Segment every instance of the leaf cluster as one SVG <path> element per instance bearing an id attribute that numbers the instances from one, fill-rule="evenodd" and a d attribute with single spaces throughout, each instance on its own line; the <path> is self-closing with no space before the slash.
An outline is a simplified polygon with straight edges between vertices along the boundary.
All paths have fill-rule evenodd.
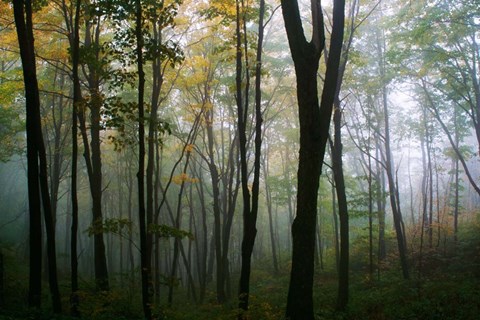
<path id="1" fill-rule="evenodd" d="M 131 234 L 133 224 L 131 220 L 126 218 L 106 218 L 101 221 L 95 221 L 87 230 L 89 236 L 106 233 L 121 234 L 126 230 L 128 234 Z"/>
<path id="2" fill-rule="evenodd" d="M 154 234 L 162 238 L 175 238 L 180 239 L 187 238 L 190 240 L 194 240 L 194 237 L 192 233 L 187 231 L 183 230 L 177 228 L 162 224 L 155 224 L 151 223 L 153 224 L 149 224 L 147 229 L 149 233 Z"/>

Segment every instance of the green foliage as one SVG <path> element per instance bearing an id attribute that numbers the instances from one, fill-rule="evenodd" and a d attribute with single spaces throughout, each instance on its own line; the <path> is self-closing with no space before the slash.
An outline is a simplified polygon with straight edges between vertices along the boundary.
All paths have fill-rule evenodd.
<path id="1" fill-rule="evenodd" d="M 20 117 L 20 113 L 18 111 L 11 107 L 0 106 L 0 161 L 4 162 L 9 160 L 14 154 L 20 154 L 23 150 L 24 142 L 22 137 L 21 137 L 20 133 L 25 130 L 25 124 L 24 120 Z"/>
<path id="2" fill-rule="evenodd" d="M 116 130 L 108 135 L 108 139 L 114 146 L 115 151 L 121 151 L 127 146 L 134 145 L 138 140 L 135 130 L 134 123 L 138 122 L 137 106 L 137 102 L 126 102 L 120 97 L 114 96 L 105 99 L 102 115 L 104 116 L 106 128 Z M 156 119 L 156 129 L 158 133 L 158 142 L 162 144 L 164 136 L 171 133 L 171 128 L 169 122 L 161 119 Z M 144 122 L 150 121 L 150 118 L 144 118 Z"/>
<path id="3" fill-rule="evenodd" d="M 144 44 L 144 61 L 152 61 L 157 58 L 163 62 L 167 62 L 173 67 L 177 64 L 182 62 L 184 58 L 183 53 L 179 45 L 175 42 L 171 40 L 163 41 L 162 37 L 157 36 L 164 29 L 176 27 L 174 19 L 178 13 L 178 8 L 181 4 L 183 0 L 177 0 L 167 3 L 149 0 L 141 1 L 143 17 L 142 36 Z M 136 5 L 135 1 L 102 0 L 98 2 L 91 4 L 90 9 L 92 16 L 106 16 L 110 18 L 115 30 L 112 41 L 107 44 L 113 56 L 122 66 L 124 71 L 136 64 L 137 59 L 136 46 L 136 36 L 135 25 Z"/>
<path id="4" fill-rule="evenodd" d="M 148 232 L 156 235 L 163 238 L 171 238 L 171 237 L 179 239 L 187 238 L 194 241 L 194 237 L 192 233 L 166 225 L 160 224 L 153 224 L 153 223 L 148 225 Z"/>
<path id="5" fill-rule="evenodd" d="M 126 230 L 129 235 L 132 231 L 132 221 L 126 218 L 107 218 L 102 221 L 97 221 L 92 224 L 87 230 L 89 236 L 96 234 L 106 233 L 123 234 Z"/>

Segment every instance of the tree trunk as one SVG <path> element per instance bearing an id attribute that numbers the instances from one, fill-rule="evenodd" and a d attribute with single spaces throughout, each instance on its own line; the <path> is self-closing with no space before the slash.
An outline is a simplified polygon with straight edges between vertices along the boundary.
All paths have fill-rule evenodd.
<path id="1" fill-rule="evenodd" d="M 331 115 L 336 89 L 341 50 L 343 39 L 344 11 L 344 1 L 335 0 L 331 44 L 324 85 L 321 104 L 319 106 L 317 87 L 317 73 L 320 57 L 324 47 L 324 28 L 322 11 L 319 2 L 312 1 L 312 20 L 313 30 L 311 42 L 307 42 L 304 35 L 297 0 L 281 0 L 282 8 L 290 48 L 295 67 L 300 127 L 300 150 L 298 174 L 297 213 L 292 226 L 293 249 L 292 256 L 292 265 L 286 312 L 287 319 L 298 319 L 307 320 L 314 319 L 313 306 L 313 285 L 315 233 L 319 179 L 325 153 Z"/>
<path id="2" fill-rule="evenodd" d="M 90 61 L 87 65 L 89 70 L 87 77 L 89 90 L 91 97 L 88 105 L 90 109 L 90 128 L 91 142 L 89 143 L 88 138 L 86 120 L 86 104 L 82 106 L 78 113 L 78 117 L 84 148 L 84 157 L 86 164 L 92 200 L 92 225 L 95 231 L 93 236 L 94 240 L 94 260 L 95 280 L 97 289 L 104 291 L 109 290 L 108 273 L 103 235 L 101 228 L 103 219 L 102 212 L 102 170 L 100 140 L 101 119 L 100 110 L 102 102 L 102 98 L 100 94 L 100 85 L 94 61 Z M 92 50 L 96 49 L 95 54 L 98 60 L 98 46 L 100 29 L 98 25 L 93 38 L 91 34 L 92 25 L 86 21 L 85 48 Z M 91 44 L 93 40 L 96 44 Z"/>
<path id="3" fill-rule="evenodd" d="M 258 210 L 259 185 L 260 175 L 260 162 L 262 138 L 262 128 L 261 93 L 261 65 L 264 28 L 263 24 L 265 8 L 265 0 L 260 0 L 259 17 L 259 27 L 256 58 L 255 77 L 255 132 L 254 173 L 251 198 L 250 204 L 250 192 L 248 188 L 248 176 L 246 127 L 248 107 L 248 85 L 245 91 L 245 104 L 242 99 L 242 82 L 241 78 L 242 66 L 240 44 L 240 21 L 243 21 L 244 28 L 246 28 L 245 13 L 242 20 L 240 14 L 239 5 L 237 0 L 237 76 L 236 80 L 237 91 L 238 125 L 240 148 L 240 156 L 241 160 L 240 164 L 242 185 L 243 203 L 243 235 L 241 259 L 242 257 L 239 288 L 239 308 L 243 310 L 248 310 L 249 304 L 251 261 L 257 231 L 256 226 Z M 247 39 L 246 30 L 244 30 L 245 41 L 244 45 L 247 46 Z M 240 314 L 238 319 L 243 319 L 244 315 Z M 247 69 L 247 85 L 249 75 Z M 270 222 L 271 220 L 271 205 L 270 207 Z M 245 51 L 245 59 L 247 59 L 247 53 Z M 249 68 L 247 60 L 246 68 Z M 271 243 L 273 249 L 274 242 Z M 244 9 L 242 0 L 242 9 Z"/>
<path id="4" fill-rule="evenodd" d="M 27 153 L 29 206 L 30 214 L 30 271 L 29 294 L 29 306 L 39 308 L 41 303 L 41 263 L 42 259 L 41 222 L 41 204 L 43 204 L 44 215 L 47 235 L 47 246 L 49 266 L 49 282 L 52 299 L 53 309 L 56 314 L 61 312 L 60 296 L 58 286 L 56 265 L 55 234 L 48 185 L 45 145 L 43 139 L 40 111 L 40 102 L 36 70 L 33 30 L 32 15 L 32 4 L 30 0 L 13 2 L 15 22 L 21 57 L 25 88 L 26 105 Z"/>
<path id="5" fill-rule="evenodd" d="M 263 163 L 262 163 L 265 186 L 265 194 L 267 210 L 268 214 L 269 228 L 271 247 L 273 267 L 274 274 L 278 274 L 279 270 L 278 263 L 276 246 L 273 217 L 273 210 L 272 206 L 273 206 L 270 188 L 267 181 L 268 173 L 268 164 L 266 158 L 268 155 L 268 150 L 263 158 Z"/>
<path id="6" fill-rule="evenodd" d="M 71 129 L 72 148 L 70 198 L 71 206 L 70 257 L 71 281 L 70 308 L 70 314 L 75 317 L 80 317 L 79 307 L 78 284 L 78 213 L 78 194 L 77 188 L 78 172 L 78 112 L 79 106 L 82 102 L 82 96 L 79 75 L 79 67 L 80 59 L 79 44 L 80 40 L 79 35 L 81 0 L 77 0 L 75 3 L 74 17 L 69 16 L 67 7 L 65 1 L 62 1 L 62 7 L 66 24 L 69 31 L 69 42 L 71 50 L 72 66 L 72 77 L 73 93 Z"/>
<path id="7" fill-rule="evenodd" d="M 399 199 L 397 195 L 398 191 L 396 187 L 394 176 L 394 168 L 390 143 L 390 129 L 389 122 L 388 101 L 387 84 L 383 83 L 382 91 L 381 95 L 382 101 L 385 131 L 384 135 L 385 139 L 385 164 L 387 179 L 389 187 L 389 195 L 397 241 L 398 249 L 403 277 L 408 280 L 409 274 L 407 258 L 407 248 L 406 244 L 405 231 L 403 226 L 402 215 L 400 208 Z M 385 80 L 385 46 L 383 37 L 380 36 L 380 31 L 377 31 L 377 46 L 380 75 Z"/>
<path id="8" fill-rule="evenodd" d="M 342 147 L 341 136 L 341 119 L 342 115 L 340 101 L 337 94 L 335 101 L 334 120 L 334 139 L 332 151 L 332 164 L 338 203 L 340 226 L 340 258 L 338 266 L 339 282 L 337 304 L 337 310 L 344 311 L 348 305 L 349 275 L 349 227 L 347 201 L 345 190 L 345 182 L 343 172 Z"/>
<path id="9" fill-rule="evenodd" d="M 144 116 L 144 102 L 145 80 L 145 74 L 143 68 L 143 53 L 144 41 L 142 32 L 143 30 L 143 10 L 141 0 L 135 0 L 136 21 L 135 24 L 136 52 L 138 79 L 138 127 L 139 147 L 137 180 L 138 184 L 138 199 L 140 242 L 141 268 L 142 298 L 143 311 L 145 319 L 150 320 L 152 316 L 150 298 L 150 256 L 147 233 L 145 202 L 145 139 Z"/>

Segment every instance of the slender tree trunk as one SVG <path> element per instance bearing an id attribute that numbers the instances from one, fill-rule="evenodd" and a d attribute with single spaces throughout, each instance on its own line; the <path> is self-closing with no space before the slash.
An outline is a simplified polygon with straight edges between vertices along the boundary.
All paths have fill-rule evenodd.
<path id="1" fill-rule="evenodd" d="M 385 131 L 384 135 L 385 139 L 385 162 L 386 172 L 389 188 L 389 195 L 397 241 L 398 249 L 403 277 L 408 280 L 409 274 L 407 258 L 407 251 L 405 235 L 405 231 L 403 227 L 402 214 L 400 208 L 399 199 L 397 196 L 397 191 L 394 176 L 394 168 L 390 143 L 391 142 L 390 135 L 389 115 L 388 106 L 388 99 L 387 84 L 385 82 L 382 88 L 382 101 Z M 382 79 L 385 79 L 385 63 L 384 58 L 385 46 L 383 37 L 380 36 L 380 31 L 377 31 L 377 46 L 379 66 Z"/>
<path id="2" fill-rule="evenodd" d="M 145 202 L 145 142 L 144 113 L 144 104 L 145 74 L 143 68 L 144 59 L 143 54 L 144 41 L 142 32 L 143 30 L 143 10 L 141 0 L 135 0 L 136 12 L 135 33 L 136 39 L 136 51 L 138 78 L 138 134 L 139 140 L 138 171 L 137 175 L 138 187 L 139 225 L 140 233 L 141 276 L 142 288 L 142 300 L 144 316 L 147 320 L 152 319 L 150 299 L 150 266 L 149 249 L 147 236 L 147 232 Z"/>
<path id="3" fill-rule="evenodd" d="M 177 201 L 176 216 L 174 220 L 172 221 L 176 229 L 179 230 L 181 229 L 182 213 L 182 202 L 183 194 L 185 187 L 185 180 L 182 180 L 178 194 Z M 173 281 L 176 277 L 176 273 L 178 264 L 178 260 L 180 252 L 181 240 L 177 236 L 174 240 L 174 247 L 173 258 L 170 275 L 170 279 Z M 173 290 L 174 286 L 172 282 L 169 286 L 168 297 L 168 304 L 171 306 L 173 302 Z M 182 174 L 187 172 L 188 167 L 191 154 L 189 150 L 187 152 L 185 163 L 183 169 Z"/>
<path id="4" fill-rule="evenodd" d="M 372 170 L 373 170 L 372 165 L 372 158 L 370 152 L 368 155 L 368 208 L 369 216 L 368 214 L 369 230 L 369 277 L 372 282 L 374 278 L 374 271 L 373 250 L 373 190 L 372 181 L 373 177 Z M 370 134 L 369 136 L 369 146 L 370 144 Z"/>
<path id="5" fill-rule="evenodd" d="M 384 195 L 385 185 L 385 181 L 383 172 L 380 164 L 377 160 L 375 171 L 376 172 L 375 176 L 376 180 L 375 184 L 376 204 L 378 215 L 378 230 L 379 234 L 378 239 L 378 259 L 379 263 L 385 260 L 386 256 L 385 228 L 386 226 L 385 219 L 386 209 L 386 201 Z M 378 136 L 375 137 L 376 153 L 376 157 L 378 160 L 381 152 L 378 139 Z M 380 267 L 378 270 L 380 271 Z"/>
<path id="6" fill-rule="evenodd" d="M 100 94 L 100 85 L 95 63 L 92 60 L 88 66 L 89 70 L 87 77 L 89 90 L 91 97 L 88 105 L 90 109 L 90 128 L 91 142 L 89 143 L 88 138 L 86 120 L 86 104 L 82 104 L 78 114 L 79 125 L 84 147 L 84 157 L 86 164 L 90 187 L 90 191 L 92 199 L 92 226 L 95 231 L 93 236 L 94 248 L 94 262 L 95 280 L 97 289 L 104 291 L 109 290 L 108 274 L 103 233 L 101 226 L 103 221 L 102 208 L 102 169 L 100 139 L 101 119 L 100 110 L 102 102 L 102 98 Z M 85 48 L 91 50 L 96 49 L 95 55 L 98 60 L 98 49 L 100 28 L 98 24 L 93 36 L 92 34 L 92 25 L 86 21 Z"/>
<path id="7" fill-rule="evenodd" d="M 80 56 L 79 47 L 80 37 L 79 39 L 80 18 L 81 0 L 77 0 L 74 4 L 74 12 L 70 12 L 65 1 L 61 3 L 66 26 L 69 33 L 68 38 L 71 50 L 72 68 L 72 79 L 73 91 L 72 114 L 71 133 L 72 145 L 71 174 L 70 196 L 71 210 L 71 221 L 67 218 L 67 228 L 70 223 L 70 261 L 71 277 L 70 312 L 73 317 L 80 317 L 79 307 L 78 284 L 78 211 L 78 193 L 77 188 L 78 172 L 78 119 L 79 105 L 83 102 L 80 84 L 79 73 Z"/>
<path id="8" fill-rule="evenodd" d="M 160 95 L 163 82 L 163 76 L 161 71 L 162 65 L 162 61 L 161 57 L 155 57 L 152 63 L 152 83 L 151 106 L 149 118 L 148 141 L 148 151 L 146 174 L 146 212 L 147 226 L 153 223 L 159 223 L 154 218 L 154 209 L 157 205 L 158 197 L 158 180 L 154 173 L 159 172 L 159 168 L 155 169 L 155 164 L 159 165 L 158 146 L 158 116 L 157 114 L 160 102 Z M 151 233 L 147 233 L 147 264 L 152 271 L 152 251 L 155 239 L 156 248 L 159 245 L 157 236 L 153 236 Z M 158 253 L 156 249 L 155 250 L 153 279 L 153 283 L 155 299 L 157 299 L 160 288 L 160 275 L 157 271 L 158 259 Z M 153 37 L 160 44 L 162 40 L 162 29 L 158 27 L 157 21 L 153 23 Z"/>
<path id="9" fill-rule="evenodd" d="M 335 266 L 337 270 L 339 270 L 340 256 L 340 247 L 339 230 L 339 226 L 337 210 L 337 202 L 336 189 L 334 181 L 332 181 L 331 186 L 332 213 L 333 223 L 334 240 L 335 258 Z"/>
<path id="10" fill-rule="evenodd" d="M 269 228 L 271 247 L 273 267 L 274 274 L 278 274 L 279 270 L 278 263 L 276 245 L 274 227 L 273 214 L 273 210 L 272 206 L 273 206 L 270 188 L 267 181 L 268 173 L 268 166 L 266 158 L 268 153 L 263 157 L 263 165 L 262 163 L 264 179 L 265 187 L 265 194 L 267 210 L 268 214 Z"/>
<path id="11" fill-rule="evenodd" d="M 225 282 L 224 265 L 222 257 L 222 235 L 221 220 L 220 197 L 219 185 L 220 181 L 217 167 L 215 163 L 213 146 L 214 146 L 213 130 L 211 125 L 213 122 L 213 114 L 212 110 L 208 110 L 205 115 L 207 126 L 207 138 L 209 162 L 208 164 L 212 183 L 213 201 L 214 225 L 215 252 L 216 262 L 216 278 L 217 302 L 222 303 L 226 302 L 226 295 L 224 285 Z"/>
<path id="12" fill-rule="evenodd" d="M 265 8 L 265 0 L 260 0 L 259 17 L 259 27 L 256 58 L 255 77 L 255 132 L 254 173 L 251 198 L 250 204 L 250 193 L 248 187 L 248 175 L 246 142 L 246 126 L 248 107 L 248 87 L 246 88 L 245 97 L 246 102 L 243 105 L 242 96 L 242 88 L 241 73 L 242 69 L 240 45 L 240 15 L 238 1 L 237 2 L 237 92 L 238 124 L 240 146 L 241 171 L 243 202 L 243 223 L 242 258 L 239 288 L 239 307 L 243 310 L 248 310 L 249 303 L 250 283 L 251 259 L 257 233 L 256 226 L 258 210 L 258 206 L 260 171 L 260 162 L 262 138 L 262 128 L 261 93 L 261 68 L 264 28 L 263 24 Z M 272 249 L 275 255 L 274 246 L 276 246 L 272 240 Z M 247 46 L 246 39 L 246 30 L 244 30 L 245 35 L 245 46 Z M 244 27 L 246 27 L 246 21 L 242 18 Z M 244 315 L 240 314 L 238 319 L 243 319 Z M 271 223 L 271 205 L 269 214 Z M 242 9 L 245 10 L 242 2 Z M 269 227 L 272 228 L 272 222 Z M 249 67 L 247 62 L 246 68 Z"/>
<path id="13" fill-rule="evenodd" d="M 205 199 L 204 187 L 202 181 L 203 181 L 202 170 L 200 169 L 198 174 L 200 183 L 195 184 L 197 191 L 201 209 L 201 217 L 200 217 L 202 228 L 202 234 L 198 236 L 196 243 L 198 248 L 197 251 L 197 269 L 199 280 L 200 286 L 199 290 L 200 290 L 199 302 L 203 303 L 205 297 L 207 280 L 207 266 L 208 252 L 207 213 Z"/>
<path id="14" fill-rule="evenodd" d="M 340 226 L 340 258 L 338 266 L 339 282 L 337 305 L 337 310 L 342 311 L 346 309 L 348 302 L 349 278 L 349 227 L 347 201 L 345 190 L 345 184 L 343 172 L 342 147 L 341 136 L 341 119 L 342 115 L 340 101 L 337 96 L 335 100 L 334 119 L 334 139 L 332 151 L 332 160 L 335 185 L 338 203 Z"/>

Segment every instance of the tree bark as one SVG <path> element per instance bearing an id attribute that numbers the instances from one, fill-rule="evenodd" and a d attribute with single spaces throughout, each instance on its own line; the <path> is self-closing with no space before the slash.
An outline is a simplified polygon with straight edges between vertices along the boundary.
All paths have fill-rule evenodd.
<path id="1" fill-rule="evenodd" d="M 152 314 L 150 300 L 150 254 L 148 246 L 145 201 L 145 145 L 144 104 L 145 80 L 145 74 L 143 68 L 144 61 L 143 56 L 144 41 L 142 32 L 143 30 L 143 10 L 141 0 L 135 0 L 135 24 L 136 52 L 138 79 L 138 127 L 139 147 L 137 181 L 138 183 L 138 200 L 140 239 L 141 271 L 142 295 L 142 301 L 144 316 L 147 320 L 152 319 Z"/>
<path id="2" fill-rule="evenodd" d="M 41 265 L 42 259 L 41 204 L 43 204 L 45 222 L 47 237 L 47 245 L 49 268 L 49 282 L 54 313 L 61 313 L 61 304 L 57 277 L 55 239 L 55 232 L 49 193 L 45 147 L 43 139 L 40 111 L 40 102 L 36 69 L 32 15 L 32 4 L 30 0 L 14 0 L 13 5 L 15 22 L 20 50 L 25 87 L 26 107 L 27 152 L 29 205 L 30 217 L 30 269 L 29 292 L 29 306 L 39 308 L 41 303 Z"/>
<path id="3" fill-rule="evenodd" d="M 91 97 L 89 102 L 81 105 L 81 109 L 79 109 L 78 116 L 80 130 L 84 147 L 84 155 L 89 181 L 90 191 L 92 199 L 92 225 L 95 231 L 93 236 L 94 240 L 94 269 L 96 286 L 98 290 L 106 291 L 109 290 L 108 272 L 106 259 L 104 239 L 101 227 L 103 221 L 102 208 L 102 169 L 100 141 L 101 120 L 100 111 L 102 100 L 100 93 L 100 80 L 96 70 L 97 66 L 94 61 L 87 61 L 88 70 L 87 79 L 89 92 Z M 92 35 L 92 27 L 91 23 L 86 21 L 85 44 L 85 48 L 89 50 L 94 50 L 96 59 L 99 59 L 99 40 L 100 28 L 97 24 L 94 35 Z M 89 143 L 88 138 L 86 120 L 86 110 L 87 104 L 90 109 L 90 128 L 91 142 Z"/>
<path id="4" fill-rule="evenodd" d="M 288 40 L 294 63 L 297 82 L 297 93 L 300 127 L 300 150 L 298 174 L 297 210 L 292 229 L 293 246 L 292 259 L 292 265 L 286 312 L 287 319 L 298 319 L 307 320 L 314 319 L 313 306 L 313 287 L 315 232 L 317 209 L 317 199 L 320 175 L 325 153 L 331 115 L 337 84 L 338 73 L 343 37 L 344 13 L 344 1 L 338 0 L 334 2 L 334 11 L 330 55 L 328 60 L 324 86 L 320 106 L 318 101 L 317 80 L 317 73 L 320 57 L 324 47 L 324 31 L 323 16 L 320 1 L 313 1 L 311 6 L 313 31 L 311 41 L 307 42 L 303 30 L 297 0 L 281 0 Z"/>
<path id="5" fill-rule="evenodd" d="M 260 179 L 260 162 L 262 138 L 262 128 L 261 93 L 261 66 L 264 29 L 263 25 L 265 6 L 265 1 L 261 0 L 259 11 L 259 28 L 257 46 L 255 73 L 255 142 L 252 192 L 251 196 L 248 186 L 248 177 L 246 125 L 248 106 L 248 87 L 246 88 L 245 97 L 245 104 L 242 99 L 242 85 L 241 76 L 242 66 L 240 44 L 240 22 L 243 21 L 244 28 L 246 23 L 245 19 L 240 19 L 239 5 L 237 0 L 237 79 L 236 83 L 237 89 L 238 128 L 240 147 L 240 164 L 242 185 L 243 203 L 243 234 L 241 260 L 241 266 L 239 288 L 239 308 L 245 311 L 248 310 L 249 304 L 250 284 L 251 260 L 257 232 L 256 226 L 258 211 L 259 183 Z M 242 312 L 238 319 L 243 319 L 244 315 Z M 245 34 L 245 45 L 247 45 L 247 35 Z M 245 52 L 246 58 L 247 60 L 247 52 Z M 246 68 L 249 67 L 247 62 Z M 246 80 L 248 85 L 249 79 Z"/>

